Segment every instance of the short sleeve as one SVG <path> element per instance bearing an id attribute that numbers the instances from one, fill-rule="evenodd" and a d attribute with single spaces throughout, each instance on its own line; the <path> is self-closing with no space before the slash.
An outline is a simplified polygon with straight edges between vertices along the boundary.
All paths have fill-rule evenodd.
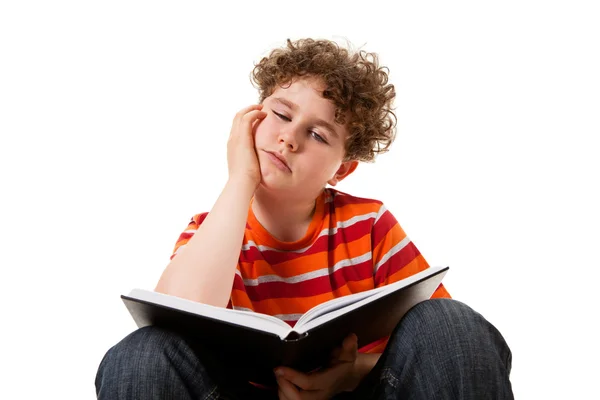
<path id="1" fill-rule="evenodd" d="M 191 238 L 195 233 L 208 214 L 209 213 L 204 213 L 200 214 L 197 214 L 192 217 L 186 228 L 179 236 L 177 240 L 172 254 L 170 257 L 171 260 L 185 247 Z"/>
<path id="2" fill-rule="evenodd" d="M 372 230 L 372 249 L 375 287 L 378 287 L 393 283 L 429 268 L 429 265 L 418 249 L 402 228 L 396 219 L 386 207 L 382 205 L 374 222 Z M 450 298 L 449 294 L 441 284 L 431 298 L 440 297 L 445 297 Z"/>

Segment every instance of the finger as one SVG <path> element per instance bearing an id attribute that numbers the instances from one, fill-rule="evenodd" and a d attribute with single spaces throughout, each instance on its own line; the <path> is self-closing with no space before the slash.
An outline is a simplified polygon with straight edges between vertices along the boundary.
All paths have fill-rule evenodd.
<path id="1" fill-rule="evenodd" d="M 264 119 L 267 115 L 267 113 L 261 110 L 251 110 L 242 117 L 240 123 L 249 125 L 251 127 L 254 122 L 258 120 Z"/>
<path id="2" fill-rule="evenodd" d="M 351 333 L 345 337 L 340 346 L 336 347 L 332 352 L 332 356 L 339 356 L 339 355 L 344 349 L 349 347 L 351 344 L 351 342 L 356 340 L 356 335 L 352 333 Z"/>
<path id="3" fill-rule="evenodd" d="M 278 390 L 278 399 L 281 400 L 289 400 L 287 396 L 285 394 L 281 389 L 280 387 Z"/>
<path id="4" fill-rule="evenodd" d="M 281 400 L 289 400 L 287 396 L 285 394 L 281 389 L 280 387 L 278 390 L 278 399 Z"/>
<path id="5" fill-rule="evenodd" d="M 343 343 L 343 347 L 350 350 L 355 349 L 356 349 L 358 344 L 358 340 L 357 336 L 353 333 L 350 333 L 345 339 Z"/>
<path id="6" fill-rule="evenodd" d="M 256 132 L 257 129 L 260 124 L 264 119 L 264 118 L 259 118 L 255 120 L 254 120 L 252 124 L 252 135 L 255 136 Z M 266 112 L 265 114 L 265 119 L 267 115 L 267 113 Z"/>
<path id="7" fill-rule="evenodd" d="M 238 111 L 235 116 L 236 119 L 241 119 L 244 115 L 253 110 L 259 110 L 263 108 L 263 105 L 261 104 L 255 104 L 248 106 Z"/>
<path id="8" fill-rule="evenodd" d="M 277 381 L 279 389 L 278 393 L 280 398 L 284 398 L 286 400 L 300 400 L 300 393 L 298 390 L 291 382 L 284 378 L 278 378 Z"/>
<path id="9" fill-rule="evenodd" d="M 251 110 L 240 118 L 239 120 L 234 121 L 232 132 L 232 135 L 238 134 L 237 135 L 243 134 L 244 132 L 248 132 L 252 129 L 252 125 L 257 121 L 264 119 L 268 114 L 260 110 Z"/>
<path id="10" fill-rule="evenodd" d="M 331 353 L 330 357 L 330 361 L 337 361 L 342 351 L 342 347 L 336 347 Z"/>
<path id="11" fill-rule="evenodd" d="M 332 383 L 338 379 L 339 371 L 332 367 L 333 368 L 328 368 L 307 374 L 291 369 L 286 369 L 284 378 L 302 390 L 301 394 L 310 392 L 312 394 L 327 391 L 330 387 Z"/>
<path id="12" fill-rule="evenodd" d="M 232 125 L 233 128 L 237 128 L 237 127 L 240 123 L 243 117 L 250 112 L 256 110 L 261 110 L 263 106 L 262 104 L 254 104 L 249 106 L 248 106 L 240 110 L 235 114 Z"/>
<path id="13" fill-rule="evenodd" d="M 268 115 L 266 113 L 260 110 L 252 110 L 247 113 L 239 120 L 235 120 L 230 134 L 230 138 L 241 136 L 244 136 L 247 131 L 253 133 L 253 126 L 255 122 L 258 122 L 265 118 Z"/>
<path id="14" fill-rule="evenodd" d="M 344 340 L 342 345 L 342 349 L 337 360 L 341 361 L 352 362 L 357 358 L 358 347 L 357 338 L 355 334 L 349 334 Z"/>
<path id="15" fill-rule="evenodd" d="M 277 370 L 281 373 L 280 377 L 292 383 L 301 389 L 306 390 L 317 390 L 322 388 L 322 384 L 319 373 L 310 374 L 310 375 L 300 372 L 290 368 L 280 367 Z"/>

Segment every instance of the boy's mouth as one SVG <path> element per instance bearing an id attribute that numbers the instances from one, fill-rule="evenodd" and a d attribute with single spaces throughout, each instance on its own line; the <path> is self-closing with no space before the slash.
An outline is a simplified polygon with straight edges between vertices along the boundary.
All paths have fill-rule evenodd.
<path id="1" fill-rule="evenodd" d="M 278 153 L 267 151 L 265 151 L 269 157 L 278 168 L 284 171 L 288 172 L 292 172 L 284 156 Z"/>

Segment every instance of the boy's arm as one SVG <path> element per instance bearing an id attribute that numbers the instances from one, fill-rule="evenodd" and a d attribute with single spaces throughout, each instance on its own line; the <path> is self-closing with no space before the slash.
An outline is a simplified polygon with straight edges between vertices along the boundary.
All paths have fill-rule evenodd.
<path id="1" fill-rule="evenodd" d="M 253 106 L 240 111 L 235 117 L 228 145 L 229 179 L 212 209 L 184 248 L 173 258 L 164 271 L 155 289 L 155 291 L 225 308 L 229 300 L 244 233 L 250 201 L 260 180 L 260 171 L 254 148 L 252 133 L 255 123 L 264 117 L 264 113 L 260 110 L 261 106 Z"/>
<path id="2" fill-rule="evenodd" d="M 164 271 L 156 287 L 156 291 L 216 306 L 225 307 L 228 302 L 241 247 L 248 209 L 253 192 L 252 188 L 242 182 L 228 181 L 214 206 L 185 247 L 173 258 Z"/>

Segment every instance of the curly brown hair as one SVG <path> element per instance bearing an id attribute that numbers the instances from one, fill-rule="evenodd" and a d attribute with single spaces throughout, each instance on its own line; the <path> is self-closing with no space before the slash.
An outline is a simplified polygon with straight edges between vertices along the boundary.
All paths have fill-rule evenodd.
<path id="1" fill-rule="evenodd" d="M 287 46 L 272 50 L 268 56 L 263 58 L 255 66 L 251 74 L 251 81 L 259 91 L 260 104 L 279 86 L 290 84 L 293 79 L 300 77 L 315 77 L 321 79 L 326 88 L 322 93 L 323 97 L 332 101 L 335 107 L 335 121 L 340 124 L 346 124 L 345 117 L 348 112 L 350 119 L 347 124 L 349 135 L 347 139 L 345 160 L 374 161 L 376 154 L 387 152 L 395 137 L 396 117 L 392 108 L 395 92 L 394 86 L 388 83 L 388 68 L 379 66 L 377 54 L 363 51 L 353 53 L 334 42 L 327 40 L 301 39 L 293 42 L 287 38 Z"/>

